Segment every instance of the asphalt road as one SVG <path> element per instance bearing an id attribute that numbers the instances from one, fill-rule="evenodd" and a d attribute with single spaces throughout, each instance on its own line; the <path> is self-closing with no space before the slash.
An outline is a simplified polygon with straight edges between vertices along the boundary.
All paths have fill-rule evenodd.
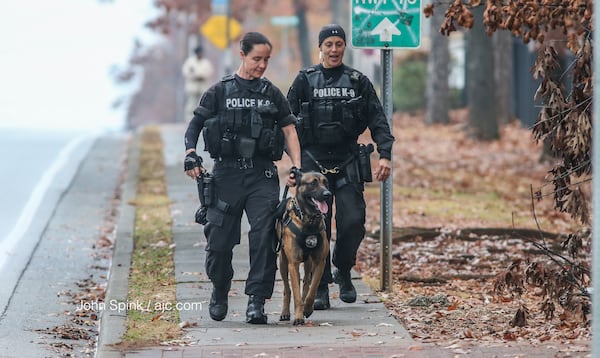
<path id="1" fill-rule="evenodd" d="M 32 252 L 58 201 L 70 183 L 82 159 L 88 151 L 95 136 L 79 132 L 58 131 L 54 132 L 23 129 L 3 129 L 0 135 L 0 153 L 4 154 L 0 164 L 0 187 L 3 193 L 0 203 L 0 279 L 3 288 L 0 292 L 0 309 L 4 310 L 9 296 L 32 253 Z"/>
<path id="2" fill-rule="evenodd" d="M 1 161 L 3 198 L 0 202 L 0 215 L 2 219 L 2 234 L 0 244 L 0 357 L 33 357 L 60 356 L 64 347 L 77 356 L 86 356 L 88 342 L 60 339 L 63 328 L 70 328 L 69 334 L 76 333 L 73 323 L 73 303 L 82 288 L 82 282 L 101 284 L 106 278 L 109 262 L 107 257 L 98 257 L 96 247 L 102 228 L 115 205 L 114 199 L 119 187 L 129 134 L 119 133 L 105 134 L 101 136 L 73 133 L 22 133 L 10 135 L 3 131 L 0 137 L 0 145 L 6 160 Z"/>

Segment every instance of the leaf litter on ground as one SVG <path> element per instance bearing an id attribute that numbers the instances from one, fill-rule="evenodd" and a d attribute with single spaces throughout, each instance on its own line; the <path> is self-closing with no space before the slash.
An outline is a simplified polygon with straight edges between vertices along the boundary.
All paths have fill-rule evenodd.
<path id="1" fill-rule="evenodd" d="M 553 163 L 540 161 L 542 145 L 535 142 L 530 130 L 515 122 L 501 126 L 501 140 L 482 143 L 466 135 L 466 114 L 464 109 L 452 112 L 451 124 L 445 125 L 424 125 L 423 115 L 395 114 L 393 125 L 395 139 L 393 158 L 393 231 L 392 257 L 393 287 L 391 292 L 382 292 L 380 298 L 415 339 L 421 342 L 464 349 L 469 344 L 486 344 L 493 345 L 519 342 L 536 345 L 555 344 L 563 351 L 589 353 L 590 329 L 588 325 L 561 321 L 559 316 L 547 321 L 540 309 L 540 290 L 529 287 L 522 296 L 498 295 L 494 293 L 494 277 L 518 258 L 543 258 L 542 254 L 530 241 L 539 238 L 538 231 L 556 234 L 554 241 L 548 239 L 550 245 L 557 245 L 556 237 L 581 229 L 572 219 L 554 209 L 550 195 L 539 203 L 532 200 L 533 192 L 540 188 L 547 193 L 553 190 L 544 180 Z M 380 278 L 379 245 L 380 198 L 379 183 L 370 183 L 365 186 L 365 198 L 367 202 L 367 235 L 359 250 L 356 269 L 372 283 Z M 529 309 L 524 327 L 509 324 L 521 306 Z M 363 135 L 361 141 L 369 142 L 368 135 Z M 475 227 L 474 233 L 462 235 Z M 372 161 L 379 159 L 374 152 Z"/>

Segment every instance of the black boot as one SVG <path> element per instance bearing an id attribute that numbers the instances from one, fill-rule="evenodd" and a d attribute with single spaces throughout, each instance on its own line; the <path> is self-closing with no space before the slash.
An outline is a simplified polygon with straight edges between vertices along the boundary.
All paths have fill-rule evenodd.
<path id="1" fill-rule="evenodd" d="M 213 289 L 211 297 L 209 304 L 209 314 L 211 318 L 216 321 L 221 321 L 226 317 L 228 309 L 228 293 L 231 285 L 230 281 L 229 283 L 223 286 L 219 286 L 213 285 Z"/>
<path id="2" fill-rule="evenodd" d="M 259 296 L 251 295 L 249 297 L 247 309 L 246 314 L 246 322 L 253 324 L 267 324 L 267 317 L 264 312 L 264 307 L 265 299 Z"/>
<path id="3" fill-rule="evenodd" d="M 354 286 L 353 286 L 351 277 L 350 270 L 344 271 L 336 269 L 333 274 L 334 280 L 339 285 L 340 295 L 340 299 L 344 302 L 348 303 L 352 303 L 356 301 L 356 291 Z"/>
<path id="4" fill-rule="evenodd" d="M 329 286 L 325 285 L 323 286 L 319 286 L 317 292 L 315 296 L 315 300 L 313 306 L 314 310 L 326 310 L 330 308 L 329 293 L 328 287 Z"/>

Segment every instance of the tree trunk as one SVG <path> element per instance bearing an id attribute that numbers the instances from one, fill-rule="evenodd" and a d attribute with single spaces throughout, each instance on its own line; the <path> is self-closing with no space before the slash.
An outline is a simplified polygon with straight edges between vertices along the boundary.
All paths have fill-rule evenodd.
<path id="1" fill-rule="evenodd" d="M 496 31 L 493 36 L 494 56 L 495 63 L 494 70 L 496 88 L 497 116 L 499 125 L 511 122 L 512 117 L 510 111 L 510 96 L 512 65 L 512 37 L 510 32 L 506 31 Z"/>
<path id="2" fill-rule="evenodd" d="M 468 121 L 470 134 L 475 138 L 481 140 L 494 140 L 500 138 L 497 116 L 497 110 L 494 75 L 494 59 L 492 42 L 491 38 L 485 33 L 485 29 L 483 23 L 483 6 L 473 8 L 473 14 L 475 18 L 473 27 L 469 33 L 467 44 L 467 87 L 469 110 L 469 116 Z"/>
<path id="3" fill-rule="evenodd" d="M 311 48 L 309 45 L 309 38 L 310 32 L 307 24 L 306 13 L 307 5 L 305 0 L 294 0 L 293 2 L 296 14 L 298 18 L 298 25 L 297 32 L 299 48 L 301 56 L 302 63 L 302 67 L 307 67 L 312 64 L 311 55 Z"/>
<path id="4" fill-rule="evenodd" d="M 448 37 L 441 34 L 439 30 L 444 19 L 444 12 L 440 11 L 435 11 L 430 23 L 431 37 L 431 47 L 428 59 L 428 67 L 427 71 L 428 75 L 426 87 L 426 106 L 425 121 L 428 125 L 436 123 L 447 124 L 449 121 L 448 109 L 449 111 L 449 87 L 448 83 L 450 55 L 448 45 Z"/>
<path id="5" fill-rule="evenodd" d="M 350 39 L 350 35 L 352 30 L 350 26 L 350 1 L 330 0 L 329 2 L 332 15 L 332 23 L 338 24 L 345 30 L 346 34 L 347 45 L 344 56 L 344 64 L 351 66 L 354 66 L 354 61 L 355 49 L 349 45 Z"/>

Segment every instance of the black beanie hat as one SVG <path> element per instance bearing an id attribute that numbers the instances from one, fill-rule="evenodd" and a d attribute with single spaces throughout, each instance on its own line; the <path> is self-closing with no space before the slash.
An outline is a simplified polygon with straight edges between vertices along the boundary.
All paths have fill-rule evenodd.
<path id="1" fill-rule="evenodd" d="M 332 36 L 336 36 L 341 37 L 346 43 L 346 39 L 345 32 L 342 27 L 336 24 L 330 24 L 322 27 L 321 31 L 319 32 L 319 36 L 318 40 L 319 40 L 318 46 L 320 47 L 323 41 L 327 38 Z"/>

